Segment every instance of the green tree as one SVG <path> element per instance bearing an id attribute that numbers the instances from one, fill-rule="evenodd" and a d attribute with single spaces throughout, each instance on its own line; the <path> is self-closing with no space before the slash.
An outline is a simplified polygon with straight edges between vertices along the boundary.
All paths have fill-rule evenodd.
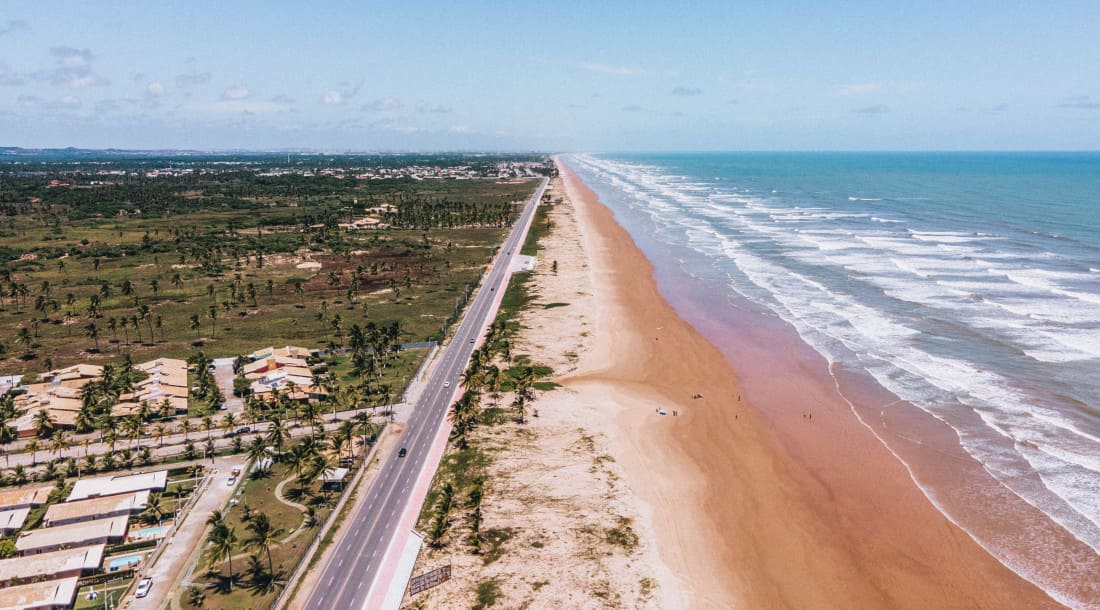
<path id="1" fill-rule="evenodd" d="M 228 586 L 232 591 L 234 577 L 232 559 L 238 542 L 238 538 L 235 529 L 227 526 L 223 518 L 212 524 L 210 532 L 207 537 L 208 547 L 207 554 L 209 559 L 216 564 L 227 560 L 229 573 L 228 578 Z M 214 518 L 213 514 L 210 519 Z"/>
<path id="2" fill-rule="evenodd" d="M 32 426 L 35 433 L 38 438 L 46 438 L 51 436 L 54 432 L 56 428 L 56 424 L 55 420 L 50 413 L 48 409 L 40 409 L 32 418 Z"/>
<path id="3" fill-rule="evenodd" d="M 270 549 L 273 544 L 277 542 L 279 537 L 285 532 L 281 529 L 273 527 L 267 515 L 259 511 L 245 526 L 250 535 L 246 543 L 246 547 L 265 552 L 268 560 L 268 569 L 270 573 L 274 574 Z"/>

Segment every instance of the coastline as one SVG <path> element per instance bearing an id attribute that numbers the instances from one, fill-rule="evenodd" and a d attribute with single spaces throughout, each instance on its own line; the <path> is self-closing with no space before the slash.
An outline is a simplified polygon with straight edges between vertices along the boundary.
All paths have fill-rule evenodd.
<path id="1" fill-rule="evenodd" d="M 630 487 L 644 503 L 660 556 L 673 575 L 683 607 L 861 607 L 922 608 L 933 607 L 1061 607 L 1038 588 L 1005 567 L 941 514 L 916 486 L 905 468 L 857 418 L 838 391 L 822 360 L 804 345 L 790 344 L 782 336 L 767 350 L 757 342 L 740 341 L 735 331 L 715 338 L 725 349 L 749 352 L 737 361 L 756 361 L 759 365 L 734 371 L 725 355 L 679 315 L 659 291 L 653 267 L 608 208 L 558 158 L 558 164 L 577 215 L 599 305 L 592 348 L 581 354 L 578 372 L 558 380 L 567 387 L 604 396 L 617 407 L 614 455 L 621 461 Z M 680 414 L 676 417 L 652 416 L 654 403 Z"/>

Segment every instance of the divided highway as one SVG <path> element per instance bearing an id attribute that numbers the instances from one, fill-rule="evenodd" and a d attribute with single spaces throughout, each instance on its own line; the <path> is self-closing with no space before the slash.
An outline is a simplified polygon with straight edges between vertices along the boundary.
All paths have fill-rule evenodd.
<path id="1" fill-rule="evenodd" d="M 310 593 L 303 607 L 308 610 L 365 608 L 369 598 L 378 599 L 375 587 L 385 589 L 389 584 L 383 579 L 392 578 L 400 548 L 388 557 L 387 551 L 395 539 L 404 540 L 408 534 L 399 524 L 409 508 L 414 490 L 421 488 L 433 477 L 438 463 L 428 464 L 429 450 L 442 431 L 465 369 L 476 344 L 490 322 L 510 274 L 509 270 L 523 243 L 537 207 L 548 184 L 548 179 L 543 178 L 500 250 L 496 260 L 450 342 L 430 376 L 399 440 L 399 447 L 407 448 L 407 457 L 383 456 L 385 462 L 368 489 L 367 495 L 355 512 L 348 517 L 338 532 L 339 542 L 324 565 L 314 590 Z"/>

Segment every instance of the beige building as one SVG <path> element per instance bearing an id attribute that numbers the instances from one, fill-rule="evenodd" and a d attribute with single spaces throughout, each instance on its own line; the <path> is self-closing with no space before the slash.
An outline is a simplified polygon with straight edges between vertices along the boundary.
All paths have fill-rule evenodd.
<path id="1" fill-rule="evenodd" d="M 134 492 L 90 498 L 85 500 L 69 501 L 51 505 L 47 510 L 43 519 L 43 526 L 48 527 L 127 515 L 133 515 L 143 512 L 148 505 L 150 493 L 149 489 Z"/>
<path id="2" fill-rule="evenodd" d="M 300 347 L 287 346 L 282 348 L 267 348 L 248 355 L 253 361 L 243 367 L 242 375 L 251 382 L 250 388 L 253 394 L 263 399 L 274 391 L 292 391 L 287 397 L 293 400 L 321 400 L 327 395 L 316 383 L 307 361 L 311 351 Z"/>
<path id="3" fill-rule="evenodd" d="M 61 550 L 23 557 L 16 557 L 0 560 L 0 586 L 6 587 L 17 579 L 23 582 L 48 578 L 56 579 L 71 576 L 81 576 L 90 574 L 99 569 L 102 564 L 105 547 L 104 543 L 97 545 Z"/>
<path id="4" fill-rule="evenodd" d="M 143 402 L 154 412 L 160 412 L 164 401 L 169 402 L 171 415 L 186 413 L 188 394 L 187 364 L 184 360 L 162 358 L 136 365 L 135 368 L 147 374 L 147 378 L 135 384 L 132 392 L 120 395 L 119 402 L 112 410 L 112 416 L 126 416 L 140 411 Z"/>
<path id="5" fill-rule="evenodd" d="M 83 385 L 102 376 L 103 367 L 98 365 L 79 364 L 73 366 L 40 374 L 37 383 L 27 385 L 25 393 L 15 397 L 14 405 L 19 415 L 11 424 L 20 439 L 35 436 L 33 421 L 38 412 L 47 411 L 54 421 L 56 428 L 72 428 L 82 404 L 81 398 Z"/>
<path id="6" fill-rule="evenodd" d="M 66 501 L 71 502 L 96 497 L 130 493 L 145 490 L 161 491 L 165 489 L 167 481 L 167 470 L 127 475 L 96 477 L 78 479 Z"/>
<path id="7" fill-rule="evenodd" d="M 115 544 L 123 542 L 127 533 L 129 516 L 120 516 L 107 519 L 88 521 L 35 529 L 23 532 L 18 537 L 15 544 L 17 550 L 24 556 L 44 553 L 61 549 L 106 543 Z"/>
<path id="8" fill-rule="evenodd" d="M 47 502 L 49 495 L 53 488 L 50 484 L 45 486 L 16 488 L 12 489 L 0 489 L 0 509 L 9 509 L 39 506 Z"/>
<path id="9" fill-rule="evenodd" d="M 7 587 L 0 589 L 0 610 L 44 610 L 65 609 L 73 606 L 78 588 L 78 577 L 73 577 Z"/>

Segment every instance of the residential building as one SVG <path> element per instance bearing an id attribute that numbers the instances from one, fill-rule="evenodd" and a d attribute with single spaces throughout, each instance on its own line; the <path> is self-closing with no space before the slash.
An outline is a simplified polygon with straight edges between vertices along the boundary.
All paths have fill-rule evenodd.
<path id="1" fill-rule="evenodd" d="M 86 478 L 80 479 L 75 483 L 71 492 L 67 499 L 68 502 L 103 496 L 108 496 L 146 490 L 161 491 L 165 489 L 167 481 L 167 470 L 127 475 Z"/>
<path id="2" fill-rule="evenodd" d="M 49 527 L 126 515 L 135 515 L 142 512 L 147 508 L 150 494 L 150 490 L 141 490 L 135 492 L 89 498 L 84 500 L 69 501 L 51 505 L 46 512 L 43 519 L 43 527 Z"/>
<path id="3" fill-rule="evenodd" d="M 19 585 L 0 589 L 0 610 L 58 610 L 70 608 L 74 603 L 78 587 L 79 578 L 74 576 L 67 578 Z"/>
<path id="4" fill-rule="evenodd" d="M 71 576 L 82 576 L 90 574 L 102 566 L 105 544 L 60 550 L 22 557 L 16 557 L 0 560 L 0 586 L 6 587 L 16 580 L 23 582 L 48 578 L 56 579 Z"/>
<path id="5" fill-rule="evenodd" d="M 15 543 L 16 549 L 23 555 L 40 554 L 64 548 L 72 548 L 103 543 L 116 544 L 124 541 L 127 533 L 129 516 L 121 516 L 112 518 L 34 529 L 20 533 Z"/>

